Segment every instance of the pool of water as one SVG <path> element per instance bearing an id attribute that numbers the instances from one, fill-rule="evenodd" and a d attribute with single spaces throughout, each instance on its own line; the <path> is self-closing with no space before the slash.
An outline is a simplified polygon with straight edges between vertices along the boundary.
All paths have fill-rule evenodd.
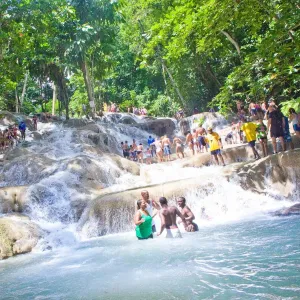
<path id="1" fill-rule="evenodd" d="M 118 234 L 81 242 L 71 247 L 58 248 L 54 250 L 23 255 L 0 262 L 0 299 L 7 299 L 300 299 L 300 218 L 295 217 L 283 218 L 264 217 L 259 219 L 220 225 L 202 227 L 198 233 L 185 233 L 182 239 L 168 239 L 156 238 L 152 240 L 140 241 L 136 240 L 134 233 Z"/>

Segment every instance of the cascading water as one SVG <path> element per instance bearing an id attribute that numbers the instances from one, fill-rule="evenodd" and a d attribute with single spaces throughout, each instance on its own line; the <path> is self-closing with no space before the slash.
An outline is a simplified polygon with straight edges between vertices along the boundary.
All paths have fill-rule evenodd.
<path id="1" fill-rule="evenodd" d="M 300 228 L 299 219 L 293 217 L 286 219 L 275 218 L 268 213 L 292 204 L 290 200 L 270 196 L 268 190 L 272 187 L 266 178 L 266 195 L 258 194 L 242 189 L 234 177 L 229 180 L 222 174 L 222 167 L 182 168 L 180 161 L 164 164 L 144 165 L 140 167 L 140 175 L 134 175 L 122 169 L 106 152 L 108 147 L 115 153 L 121 154 L 118 143 L 126 140 L 146 143 L 149 133 L 135 127 L 121 123 L 123 115 L 117 117 L 112 114 L 103 121 L 98 121 L 93 133 L 84 128 L 77 129 L 59 125 L 45 125 L 40 132 L 43 138 L 39 141 L 32 141 L 26 148 L 26 160 L 19 159 L 4 167 L 0 186 L 28 185 L 24 212 L 28 215 L 47 232 L 32 253 L 0 262 L 0 286 L 3 299 L 17 298 L 22 299 L 142 299 L 260 299 L 297 299 L 300 289 L 298 278 L 299 266 L 293 263 L 300 259 L 300 250 L 295 240 Z M 155 184 L 153 195 L 156 199 L 167 192 L 168 182 L 179 180 L 184 181 L 196 178 L 196 185 L 182 192 L 195 215 L 200 231 L 196 233 L 184 233 L 183 239 L 167 241 L 160 238 L 139 242 L 134 235 L 133 216 L 135 199 L 111 201 L 116 193 Z M 110 193 L 103 202 L 99 196 L 107 189 Z M 180 195 L 178 191 L 169 197 L 170 204 Z M 144 122 L 134 116 L 135 123 Z M 101 140 L 95 139 L 96 135 L 101 135 Z"/>

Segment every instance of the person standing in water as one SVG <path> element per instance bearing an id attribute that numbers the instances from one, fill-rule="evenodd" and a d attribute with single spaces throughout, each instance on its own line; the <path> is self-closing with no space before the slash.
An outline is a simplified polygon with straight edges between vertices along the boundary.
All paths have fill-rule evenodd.
<path id="1" fill-rule="evenodd" d="M 190 232 L 194 232 L 199 230 L 197 224 L 193 222 L 195 218 L 194 214 L 193 213 L 190 208 L 186 205 L 186 200 L 184 197 L 180 197 L 177 199 L 177 203 L 180 209 L 179 209 L 181 213 L 185 219 L 187 224 L 186 231 Z"/>
<path id="2" fill-rule="evenodd" d="M 180 238 L 182 237 L 179 229 L 176 222 L 176 216 L 180 217 L 186 229 L 187 225 L 185 218 L 175 206 L 168 206 L 168 203 L 166 198 L 164 197 L 160 197 L 159 201 L 161 206 L 160 215 L 161 223 L 161 227 L 157 235 L 158 236 L 162 235 L 163 237 L 168 238 Z"/>
<path id="3" fill-rule="evenodd" d="M 149 192 L 147 190 L 143 190 L 141 193 L 142 200 L 146 202 L 147 206 L 147 210 L 152 217 L 153 219 L 157 213 L 153 214 L 153 209 L 160 210 L 160 206 L 159 205 L 156 201 L 152 199 L 150 200 Z M 156 229 L 154 220 L 152 220 L 152 232 L 156 232 Z"/>
<path id="4" fill-rule="evenodd" d="M 193 137 L 191 133 L 190 132 L 189 130 L 186 135 L 186 143 L 192 152 L 194 156 L 195 153 L 194 148 Z"/>
<path id="5" fill-rule="evenodd" d="M 263 123 L 263 119 L 259 119 L 259 124 L 258 122 L 256 130 L 257 138 L 261 145 L 263 152 L 265 158 L 268 154 L 267 139 L 267 126 Z"/>
<path id="6" fill-rule="evenodd" d="M 222 142 L 220 137 L 218 133 L 214 132 L 213 133 L 212 127 L 208 127 L 207 130 L 208 133 L 206 137 L 206 140 L 209 145 L 210 150 L 211 154 L 214 158 L 217 164 L 219 165 L 219 159 L 218 159 L 219 157 L 222 163 L 224 167 L 225 165 L 224 160 L 220 149 L 223 148 Z"/>
<path id="7" fill-rule="evenodd" d="M 138 209 L 135 214 L 134 220 L 136 227 L 136 236 L 139 240 L 143 240 L 151 238 L 153 238 L 152 229 L 152 218 L 146 208 L 147 208 L 147 203 L 143 200 L 139 200 L 138 199 L 137 204 Z"/>
<path id="8" fill-rule="evenodd" d="M 181 158 L 184 158 L 183 145 L 183 144 L 180 138 L 179 137 L 175 137 L 173 140 L 173 145 L 175 145 L 176 149 L 176 153 L 178 158 L 180 158 L 180 155 L 179 154 L 183 155 L 182 156 Z"/>
<path id="9" fill-rule="evenodd" d="M 257 126 L 255 123 L 251 122 L 245 122 L 241 127 L 241 129 L 245 134 L 248 144 L 251 148 L 255 159 L 260 159 L 260 157 L 255 147 L 256 139 L 256 132 Z"/>
<path id="10" fill-rule="evenodd" d="M 170 161 L 171 159 L 170 154 L 171 156 L 171 148 L 170 150 L 171 143 L 170 139 L 165 135 L 162 140 L 163 147 L 164 151 L 164 155 L 167 157 L 167 161 Z"/>

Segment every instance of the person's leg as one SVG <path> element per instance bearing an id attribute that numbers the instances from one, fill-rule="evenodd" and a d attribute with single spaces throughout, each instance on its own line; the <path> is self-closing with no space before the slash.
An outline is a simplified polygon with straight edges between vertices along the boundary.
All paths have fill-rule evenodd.
<path id="1" fill-rule="evenodd" d="M 224 167 L 225 165 L 225 163 L 223 157 L 221 153 L 219 153 L 218 156 L 219 156 L 221 161 L 223 165 Z"/>
<path id="2" fill-rule="evenodd" d="M 281 144 L 282 150 L 283 151 L 285 151 L 285 146 L 284 137 L 282 136 L 280 137 L 279 138 Z"/>
<path id="3" fill-rule="evenodd" d="M 252 152 L 253 150 L 254 157 L 259 159 L 260 157 L 256 149 L 255 150 L 255 146 L 254 142 L 251 146 Z"/>
<path id="4" fill-rule="evenodd" d="M 219 165 L 219 161 L 217 155 L 218 154 L 213 154 L 213 156 L 217 164 L 218 165 Z"/>
<path id="5" fill-rule="evenodd" d="M 294 144 L 292 140 L 291 139 L 290 144 L 291 150 L 294 150 Z"/>
<path id="6" fill-rule="evenodd" d="M 265 158 L 268 154 L 267 143 L 267 141 L 265 138 L 262 143 L 263 153 Z"/>
<path id="7" fill-rule="evenodd" d="M 273 137 L 270 139 L 272 140 L 273 152 L 273 153 L 277 153 L 277 150 L 276 139 L 277 138 Z"/>

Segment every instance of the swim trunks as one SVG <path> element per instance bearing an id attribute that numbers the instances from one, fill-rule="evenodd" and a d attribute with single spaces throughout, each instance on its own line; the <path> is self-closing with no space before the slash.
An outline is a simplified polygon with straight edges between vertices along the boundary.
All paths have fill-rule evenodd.
<path id="1" fill-rule="evenodd" d="M 198 139 L 199 144 L 203 145 L 201 146 L 206 146 L 205 138 L 203 136 L 199 136 Z"/>
<path id="2" fill-rule="evenodd" d="M 166 155 L 170 155 L 171 153 L 170 146 L 169 145 L 165 145 L 164 148 L 164 154 Z"/>
<path id="3" fill-rule="evenodd" d="M 173 228 L 175 229 L 164 229 L 164 230 L 161 235 L 162 237 L 167 238 L 182 238 L 182 236 L 180 230 L 177 228 Z"/>
<path id="4" fill-rule="evenodd" d="M 211 155 L 217 155 L 221 154 L 221 150 L 220 149 L 216 149 L 216 150 L 211 151 Z"/>

